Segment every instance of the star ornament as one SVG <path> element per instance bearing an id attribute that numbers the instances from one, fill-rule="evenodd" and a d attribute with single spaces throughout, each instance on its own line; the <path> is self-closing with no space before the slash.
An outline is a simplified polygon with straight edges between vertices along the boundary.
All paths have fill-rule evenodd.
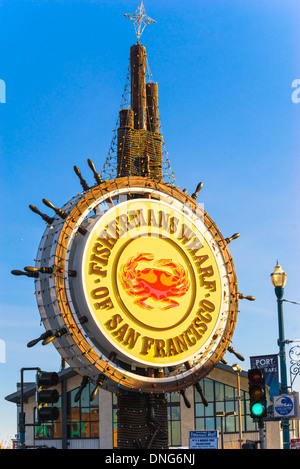
<path id="1" fill-rule="evenodd" d="M 131 14 L 125 14 L 123 15 L 129 19 L 129 20 L 133 22 L 135 30 L 137 37 L 137 41 L 139 44 L 139 39 L 143 32 L 147 24 L 155 23 L 157 22 L 146 15 L 144 6 L 142 0 L 135 13 Z"/>

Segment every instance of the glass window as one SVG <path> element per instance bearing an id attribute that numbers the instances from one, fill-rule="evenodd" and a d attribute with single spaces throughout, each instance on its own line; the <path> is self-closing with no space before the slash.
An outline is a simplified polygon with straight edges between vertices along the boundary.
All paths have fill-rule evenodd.
<path id="1" fill-rule="evenodd" d="M 205 378 L 202 383 L 202 386 L 201 386 L 204 391 L 204 394 L 208 402 L 210 401 L 213 402 L 214 400 L 214 394 L 213 381 L 209 379 Z M 197 394 L 200 398 L 198 391 Z M 201 398 L 200 399 L 201 401 Z"/>
<path id="2" fill-rule="evenodd" d="M 225 417 L 225 432 L 230 433 L 236 432 L 235 431 L 235 416 L 227 416 L 229 417 Z"/>
<path id="3" fill-rule="evenodd" d="M 206 418 L 205 421 L 206 430 L 214 430 L 215 428 L 215 421 L 214 417 L 208 417 L 210 418 Z"/>
<path id="4" fill-rule="evenodd" d="M 196 427 L 195 425 L 196 430 L 201 430 L 201 431 L 206 429 L 205 426 L 205 419 L 203 418 L 196 418 Z"/>
<path id="5" fill-rule="evenodd" d="M 50 421 L 44 422 L 39 425 L 34 426 L 34 439 L 62 439 L 62 426 L 61 421 L 62 423 L 61 410 L 61 396 L 57 403 L 53 404 L 53 406 L 57 407 L 59 411 L 59 418 L 55 421 Z M 38 422 L 37 411 L 36 407 L 34 410 L 34 422 L 36 423 Z"/>
<path id="6" fill-rule="evenodd" d="M 181 430 L 180 421 L 170 421 L 168 422 L 169 440 L 169 445 L 172 446 L 180 446 L 181 442 Z"/>
<path id="7" fill-rule="evenodd" d="M 215 401 L 224 401 L 224 384 L 223 384 L 219 382 L 215 382 Z"/>
<path id="8" fill-rule="evenodd" d="M 78 388 L 67 393 L 67 435 L 69 439 L 86 438 L 99 438 L 99 407 L 98 394 L 94 400 L 90 402 L 89 397 L 94 386 L 93 384 L 89 383 L 82 391 L 81 396 L 78 402 L 75 402 L 75 398 Z"/>
<path id="9" fill-rule="evenodd" d="M 206 378 L 200 381 L 201 386 L 208 403 L 207 407 L 204 406 L 198 392 L 194 389 L 195 407 L 195 426 L 196 430 L 207 430 L 216 429 L 221 431 L 221 417 L 217 417 L 216 414 L 224 412 L 235 412 L 236 416 L 231 416 L 223 417 L 223 426 L 224 432 L 229 433 L 238 432 L 239 430 L 238 408 L 237 389 L 219 382 Z M 248 393 L 244 391 L 241 391 L 241 409 L 242 431 L 245 432 L 257 431 L 256 425 L 251 418 L 249 414 L 249 404 Z"/>
<path id="10" fill-rule="evenodd" d="M 208 406 L 204 407 L 205 415 L 207 417 L 216 415 L 215 414 L 214 407 L 214 403 L 212 402 L 213 403 L 208 403 Z M 202 402 L 201 405 L 203 405 Z"/>
<path id="11" fill-rule="evenodd" d="M 205 407 L 201 404 L 196 404 L 195 409 L 195 413 L 196 417 L 204 417 L 204 411 Z"/>
<path id="12" fill-rule="evenodd" d="M 235 406 L 235 401 L 225 401 L 226 414 L 228 412 L 232 412 L 236 411 Z"/>
<path id="13" fill-rule="evenodd" d="M 117 395 L 115 394 L 114 393 L 112 397 L 113 405 L 113 443 L 113 447 L 116 448 L 117 446 Z"/>
<path id="14" fill-rule="evenodd" d="M 216 402 L 215 404 L 216 414 L 223 412 L 225 412 L 225 402 Z"/>
<path id="15" fill-rule="evenodd" d="M 231 387 L 232 386 L 225 385 L 225 394 L 224 396 L 225 400 L 234 400 L 235 396 L 235 388 Z"/>
<path id="16" fill-rule="evenodd" d="M 181 424 L 180 401 L 180 397 L 179 393 L 173 393 L 167 395 L 168 409 L 168 420 L 169 442 L 169 446 L 181 446 Z"/>

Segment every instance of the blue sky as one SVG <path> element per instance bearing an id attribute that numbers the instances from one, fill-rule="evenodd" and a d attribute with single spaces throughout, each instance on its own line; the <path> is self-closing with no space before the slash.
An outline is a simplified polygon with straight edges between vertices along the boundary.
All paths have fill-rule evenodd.
<path id="1" fill-rule="evenodd" d="M 248 369 L 250 356 L 278 353 L 277 304 L 269 276 L 278 260 L 288 275 L 284 298 L 300 303 L 299 278 L 299 232 L 300 175 L 299 148 L 300 103 L 292 102 L 292 81 L 300 78 L 299 0 L 191 0 L 187 2 L 176 0 L 144 0 L 146 13 L 158 22 L 145 28 L 140 42 L 145 45 L 153 78 L 159 85 L 159 100 L 162 131 L 177 186 L 191 194 L 200 180 L 205 184 L 198 198 L 226 238 L 239 231 L 240 237 L 229 245 L 237 271 L 240 292 L 257 297 L 255 302 L 241 301 L 239 316 L 233 340 L 233 347 L 245 357 L 242 367 Z M 5 356 L 0 365 L 0 440 L 17 433 L 15 405 L 5 402 L 4 397 L 15 391 L 22 367 L 38 366 L 47 370 L 59 370 L 60 356 L 52 345 L 27 348 L 26 343 L 43 332 L 35 300 L 33 279 L 12 276 L 9 271 L 33 264 L 45 223 L 27 207 L 32 204 L 51 215 L 41 201 L 45 197 L 60 207 L 82 189 L 72 167 L 78 165 L 87 182 L 94 183 L 86 159 L 91 158 L 99 171 L 103 167 L 116 123 L 127 72 L 130 46 L 135 42 L 134 26 L 122 15 L 135 12 L 139 2 L 135 0 L 64 0 L 0 0 L 0 79 L 6 83 L 6 103 L 0 103 L 1 206 L 2 228 L 0 233 L 1 257 L 0 339 L 5 345 Z M 285 335 L 288 340 L 300 340 L 300 306 L 284 302 Z M 226 358 L 230 365 L 237 361 L 234 355 L 227 353 Z M 33 382 L 34 374 L 27 373 L 25 379 Z M 299 376 L 294 387 L 300 390 Z"/>

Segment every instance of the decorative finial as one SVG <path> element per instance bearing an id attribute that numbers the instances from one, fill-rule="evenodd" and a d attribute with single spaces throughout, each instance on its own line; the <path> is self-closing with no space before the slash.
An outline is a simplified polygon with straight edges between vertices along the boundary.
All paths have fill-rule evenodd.
<path id="1" fill-rule="evenodd" d="M 135 30 L 137 37 L 137 41 L 139 44 L 139 39 L 141 35 L 147 24 L 154 23 L 156 23 L 156 21 L 147 16 L 145 13 L 143 2 L 141 1 L 135 13 L 131 14 L 124 14 L 125 18 L 126 17 L 132 21 L 134 25 Z"/>

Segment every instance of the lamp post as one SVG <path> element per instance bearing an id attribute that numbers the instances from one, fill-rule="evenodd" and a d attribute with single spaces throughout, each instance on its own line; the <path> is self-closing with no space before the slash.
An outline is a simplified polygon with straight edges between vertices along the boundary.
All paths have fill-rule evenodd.
<path id="1" fill-rule="evenodd" d="M 235 371 L 237 375 L 237 392 L 238 408 L 239 428 L 239 441 L 240 449 L 242 449 L 242 428 L 241 409 L 241 401 L 240 382 L 240 374 L 242 371 L 242 369 L 240 365 L 239 364 L 235 364 L 231 366 L 234 372 Z"/>
<path id="2" fill-rule="evenodd" d="M 279 264 L 277 259 L 277 263 L 271 275 L 271 281 L 275 289 L 275 293 L 277 298 L 278 312 L 278 319 L 279 337 L 278 341 L 279 351 L 280 369 L 280 373 L 281 385 L 280 394 L 286 394 L 288 390 L 287 385 L 286 353 L 285 350 L 284 327 L 283 314 L 283 301 L 284 287 L 286 283 L 287 275 Z M 290 449 L 289 426 L 289 418 L 282 418 L 283 449 Z"/>

